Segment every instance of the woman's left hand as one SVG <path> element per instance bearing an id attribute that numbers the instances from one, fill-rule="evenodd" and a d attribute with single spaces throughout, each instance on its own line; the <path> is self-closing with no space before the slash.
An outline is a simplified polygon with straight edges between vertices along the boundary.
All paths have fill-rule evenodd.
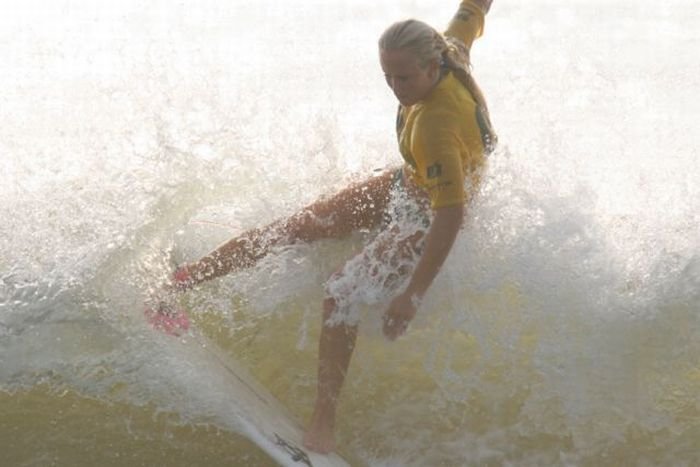
<path id="1" fill-rule="evenodd" d="M 417 305 L 414 295 L 404 292 L 393 299 L 383 317 L 383 333 L 389 340 L 393 340 L 405 333 L 409 323 L 417 313 Z"/>

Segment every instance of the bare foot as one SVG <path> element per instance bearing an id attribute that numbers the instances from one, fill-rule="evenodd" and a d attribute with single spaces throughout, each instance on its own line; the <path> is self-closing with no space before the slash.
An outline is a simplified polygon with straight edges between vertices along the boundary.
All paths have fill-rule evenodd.
<path id="1" fill-rule="evenodd" d="M 303 442 L 305 447 L 315 452 L 326 454 L 333 452 L 336 447 L 334 432 L 334 421 L 335 415 L 333 410 L 323 410 L 317 406 L 314 411 L 309 427 L 304 435 Z"/>

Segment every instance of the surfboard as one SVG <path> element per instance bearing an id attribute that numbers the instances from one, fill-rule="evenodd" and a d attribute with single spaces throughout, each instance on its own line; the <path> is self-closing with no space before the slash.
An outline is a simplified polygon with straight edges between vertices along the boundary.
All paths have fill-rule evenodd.
<path id="1" fill-rule="evenodd" d="M 288 411 L 286 407 L 280 402 L 243 367 L 195 328 L 191 326 L 186 314 L 179 310 L 164 317 L 160 313 L 147 309 L 144 313 L 152 327 L 173 336 L 178 342 L 176 352 L 182 351 L 182 358 L 191 358 L 196 361 L 212 366 L 218 377 L 225 378 L 226 386 L 230 388 L 232 402 L 236 407 L 236 411 L 246 429 L 244 434 L 277 462 L 284 466 L 305 467 L 349 467 L 350 464 L 336 453 L 324 455 L 305 449 L 302 443 L 303 427 Z"/>

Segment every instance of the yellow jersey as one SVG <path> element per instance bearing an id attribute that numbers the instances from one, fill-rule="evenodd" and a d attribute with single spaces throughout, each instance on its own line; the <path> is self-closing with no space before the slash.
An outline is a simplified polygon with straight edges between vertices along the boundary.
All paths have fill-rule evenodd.
<path id="1" fill-rule="evenodd" d="M 490 128 L 485 109 L 481 109 L 471 94 L 453 74 L 448 72 L 425 99 L 411 106 L 400 106 L 397 118 L 397 133 L 400 151 L 406 163 L 405 168 L 410 178 L 428 194 L 433 209 L 464 203 L 469 196 L 465 189 L 465 177 L 470 176 L 475 183 L 478 179 L 478 169 L 484 164 Z M 468 48 L 483 31 L 485 12 L 476 0 L 463 0 L 445 35 L 458 39 Z"/>

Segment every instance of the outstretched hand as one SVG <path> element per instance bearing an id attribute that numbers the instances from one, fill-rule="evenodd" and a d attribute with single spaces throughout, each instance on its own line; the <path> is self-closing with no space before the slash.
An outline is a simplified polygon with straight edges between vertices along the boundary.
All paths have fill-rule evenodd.
<path id="1" fill-rule="evenodd" d="M 414 295 L 404 292 L 393 299 L 383 317 L 383 334 L 390 340 L 394 340 L 405 333 L 411 320 L 414 318 L 417 312 L 417 301 Z"/>

